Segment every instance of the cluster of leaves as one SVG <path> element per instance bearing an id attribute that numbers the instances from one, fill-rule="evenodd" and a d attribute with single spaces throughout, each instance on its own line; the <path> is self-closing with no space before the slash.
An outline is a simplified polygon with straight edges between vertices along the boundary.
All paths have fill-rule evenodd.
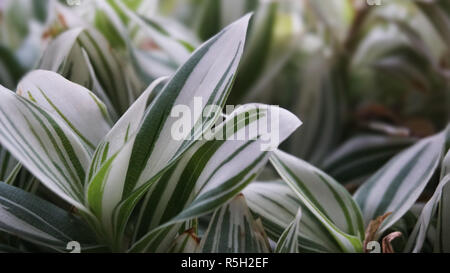
<path id="1" fill-rule="evenodd" d="M 383 252 L 450 252 L 450 186 L 450 128 L 447 124 L 450 111 L 450 7 L 446 1 L 391 1 L 380 6 L 367 6 L 364 1 L 336 0 L 295 1 L 219 0 L 107 0 L 81 1 L 79 6 L 69 6 L 63 1 L 9 0 L 0 7 L 0 109 L 0 227 L 0 252 L 66 251 L 68 242 L 77 241 L 85 252 L 367 252 L 371 241 L 380 241 Z M 174 140 L 170 130 L 177 119 L 170 115 L 175 105 L 195 106 L 194 97 L 203 99 L 203 114 L 197 115 L 184 140 Z M 261 150 L 261 144 L 272 136 L 252 126 L 254 122 L 271 122 L 274 114 L 279 114 L 279 145 L 301 125 L 300 116 L 305 124 L 281 147 L 289 152 Z M 207 106 L 245 103 L 226 115 L 210 110 Z M 234 140 L 241 132 L 249 132 L 249 140 Z M 202 139 L 208 133 L 221 134 L 221 138 Z"/>

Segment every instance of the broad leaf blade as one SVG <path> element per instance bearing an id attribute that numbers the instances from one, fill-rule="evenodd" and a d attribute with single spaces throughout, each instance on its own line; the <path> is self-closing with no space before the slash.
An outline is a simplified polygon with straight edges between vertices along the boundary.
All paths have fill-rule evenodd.
<path id="1" fill-rule="evenodd" d="M 58 74 L 50 71 L 36 70 L 25 76 L 20 82 L 17 89 L 17 94 L 22 96 L 36 103 L 41 107 L 46 109 L 56 117 L 60 118 L 74 132 L 90 151 L 94 150 L 110 129 L 110 119 L 105 106 L 95 95 L 85 88 L 81 86 L 68 81 Z"/>
<path id="2" fill-rule="evenodd" d="M 158 46 L 162 48 L 165 53 L 169 55 L 173 62 L 177 64 L 177 65 L 181 65 L 186 62 L 192 52 L 193 47 L 187 42 L 181 40 L 173 36 L 160 25 L 157 21 L 139 15 L 129 9 L 120 1 L 115 0 L 114 2 L 120 7 L 122 12 L 133 22 L 138 25 L 140 30 L 150 37 Z"/>
<path id="3" fill-rule="evenodd" d="M 443 253 L 450 253 L 450 232 L 447 225 L 450 221 L 450 184 L 447 183 L 446 185 L 442 187 L 442 191 L 439 202 L 437 228 L 437 233 L 435 247 L 435 251 Z M 441 181 L 448 177 L 450 173 L 450 152 L 447 153 L 442 162 L 441 167 Z M 449 151 L 449 139 L 450 133 L 447 136 L 446 150 Z"/>
<path id="4" fill-rule="evenodd" d="M 49 70 L 57 72 L 69 80 L 82 85 L 88 89 L 93 91 L 108 107 L 112 106 L 113 115 L 123 113 L 127 110 L 132 100 L 136 93 L 131 87 L 131 85 L 125 73 L 127 65 L 109 45 L 105 38 L 94 29 L 77 27 L 64 32 L 51 42 L 44 52 L 38 66 L 40 69 Z"/>
<path id="5" fill-rule="evenodd" d="M 121 150 L 118 154 L 108 154 L 111 166 L 108 176 L 100 179 L 101 186 L 94 186 L 97 190 L 88 192 L 96 199 L 103 199 L 106 203 L 102 204 L 104 210 L 101 216 L 106 227 L 111 227 L 111 211 L 115 210 L 115 219 L 112 228 L 118 230 L 120 234 L 124 227 L 132 208 L 152 183 L 172 164 L 176 162 L 184 152 L 188 150 L 201 135 L 203 131 L 211 127 L 220 114 L 206 107 L 212 105 L 223 106 L 230 89 L 244 46 L 248 21 L 250 16 L 246 16 L 233 24 L 196 50 L 191 57 L 171 78 L 147 109 L 136 133 Z M 179 105 L 184 106 L 193 112 L 193 121 L 190 127 L 186 129 L 181 137 L 177 138 L 172 135 L 172 128 L 178 119 L 171 114 L 172 107 Z"/>
<path id="6" fill-rule="evenodd" d="M 276 147 L 288 137 L 301 123 L 295 116 L 286 110 L 273 107 L 255 104 L 256 105 L 245 105 L 234 112 L 217 128 L 216 135 L 212 139 L 199 142 L 169 171 L 161 178 L 147 196 L 145 209 L 142 213 L 142 222 L 150 226 L 143 225 L 147 230 L 151 230 L 133 246 L 132 251 L 154 251 L 160 248 L 164 248 L 164 244 L 159 241 L 155 242 L 155 238 L 161 238 L 161 233 L 175 225 L 206 214 L 221 206 L 235 196 L 256 177 L 268 161 L 269 152 L 263 148 L 270 142 L 272 148 Z M 257 124 L 270 124 L 276 117 L 280 118 L 275 123 L 276 128 L 271 128 L 274 135 L 269 131 L 264 132 L 264 125 L 256 128 Z M 160 198 L 162 193 L 172 195 L 171 199 Z M 238 137 L 246 136 L 243 140 Z M 188 180 L 182 179 L 189 176 Z"/>
<path id="7" fill-rule="evenodd" d="M 394 137 L 374 135 L 363 135 L 354 137 L 343 144 L 324 160 L 322 169 L 333 177 L 338 181 L 342 183 L 346 183 L 365 178 L 375 172 L 392 157 L 410 145 L 414 143 L 413 139 L 407 138 Z"/>
<path id="8" fill-rule="evenodd" d="M 351 252 L 362 251 L 362 242 L 364 235 L 364 228 L 360 211 L 349 193 L 331 177 L 304 161 L 278 150 L 272 156 L 270 160 L 280 175 L 288 184 L 298 196 L 305 207 L 315 216 L 317 221 L 327 229 L 329 233 L 340 246 L 342 251 Z"/>
<path id="9" fill-rule="evenodd" d="M 436 212 L 443 193 L 445 193 L 445 188 L 448 187 L 450 180 L 450 174 L 443 177 L 430 200 L 426 203 L 422 210 L 415 227 L 413 231 L 410 235 L 406 246 L 404 251 L 417 253 L 421 251 L 427 236 L 428 229 L 430 228 L 432 219 Z"/>
<path id="10" fill-rule="evenodd" d="M 84 210 L 83 201 L 83 187 L 85 176 L 85 171 L 89 165 L 90 157 L 88 152 L 75 134 L 65 123 L 54 117 L 52 113 L 0 86 L 0 141 L 4 147 L 8 149 L 14 157 L 18 159 L 23 165 L 45 185 L 56 194 L 78 208 Z"/>
<path id="11" fill-rule="evenodd" d="M 248 183 L 249 175 L 254 175 L 267 159 L 268 155 L 264 149 L 265 141 L 274 141 L 270 144 L 278 145 L 301 124 L 295 116 L 282 109 L 255 104 L 249 104 L 237 109 L 218 127 L 212 140 L 203 140 L 198 143 L 169 171 L 161 179 L 147 195 L 144 204 L 144 209 L 141 213 L 140 235 L 168 221 L 182 212 L 189 219 L 189 214 L 198 215 L 212 210 L 211 206 L 216 206 L 215 202 L 223 203 L 222 198 L 228 199 L 228 195 L 234 196 L 242 186 Z M 273 128 L 275 134 L 279 133 L 278 139 L 272 138 L 271 132 L 264 132 L 263 126 L 255 130 L 259 126 L 263 124 L 270 124 L 279 117 L 280 132 Z M 248 137 L 240 140 L 240 136 Z M 189 210 L 185 210 L 190 205 Z"/>
<path id="12" fill-rule="evenodd" d="M 417 200 L 435 171 L 440 161 L 443 152 L 445 137 L 445 133 L 441 133 L 434 136 L 426 138 L 394 157 L 387 163 L 365 183 L 358 190 L 355 194 L 355 199 L 363 212 L 364 220 L 366 224 L 373 219 L 389 212 L 393 212 L 383 223 L 378 232 L 380 234 L 400 219 L 402 215 L 408 211 Z"/>
<path id="13" fill-rule="evenodd" d="M 342 251 L 339 245 L 331 236 L 329 232 L 305 206 L 297 196 L 284 181 L 265 181 L 263 182 L 254 182 L 244 189 L 244 193 L 247 198 L 250 209 L 261 219 L 265 229 L 270 238 L 275 241 L 279 241 L 286 228 L 290 225 L 295 218 L 299 209 L 302 209 L 302 214 L 298 238 L 298 243 L 299 251 L 303 253 L 333 253 Z"/>

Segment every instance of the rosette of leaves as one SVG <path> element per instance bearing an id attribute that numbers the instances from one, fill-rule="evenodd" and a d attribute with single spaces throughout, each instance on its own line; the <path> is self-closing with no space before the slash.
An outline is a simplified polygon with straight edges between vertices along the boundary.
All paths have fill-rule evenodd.
<path id="1" fill-rule="evenodd" d="M 218 209 L 236 196 L 254 179 L 269 160 L 270 151 L 261 149 L 261 145 L 270 138 L 270 133 L 254 129 L 253 123 L 263 121 L 269 122 L 277 114 L 279 118 L 279 143 L 287 138 L 301 123 L 294 115 L 280 108 L 256 104 L 251 104 L 240 107 L 220 121 L 221 113 L 208 108 L 207 105 L 223 106 L 230 91 L 245 44 L 249 14 L 229 26 L 198 48 L 172 77 L 155 80 L 114 125 L 110 120 L 106 106 L 93 92 L 50 71 L 38 70 L 31 72 L 20 81 L 16 93 L 4 88 L 0 89 L 0 140 L 3 146 L 56 196 L 72 207 L 70 213 L 39 197 L 5 183 L 0 186 L 1 230 L 46 249 L 63 250 L 69 241 L 78 241 L 86 251 L 96 251 L 101 246 L 112 251 L 151 252 L 164 252 L 169 250 L 185 230 L 195 229 L 197 217 Z M 178 119 L 171 115 L 172 106 L 183 105 L 193 108 L 195 96 L 203 99 L 203 114 L 194 116 L 194 122 L 180 141 L 171 137 L 171 129 Z M 260 243 L 263 231 L 260 224 L 250 221 L 255 240 Z M 249 138 L 245 140 L 234 140 L 241 130 L 248 132 Z M 243 210 L 244 222 L 232 225 L 247 225 L 248 211 Z M 222 135 L 210 139 L 200 139 L 206 133 Z M 267 249 L 267 244 L 256 243 L 255 247 Z"/>

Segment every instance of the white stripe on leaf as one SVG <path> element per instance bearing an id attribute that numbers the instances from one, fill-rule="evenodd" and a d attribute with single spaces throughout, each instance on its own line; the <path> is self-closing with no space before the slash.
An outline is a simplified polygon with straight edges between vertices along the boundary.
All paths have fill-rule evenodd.
<path id="1" fill-rule="evenodd" d="M 315 167 L 304 161 L 279 150 L 272 155 L 271 160 L 272 163 L 280 175 L 287 183 L 297 195 L 307 210 L 313 214 L 317 222 L 328 230 L 329 233 L 340 246 L 343 251 L 355 252 L 362 251 L 362 242 L 364 235 L 364 229 L 360 210 L 359 209 L 346 189 L 329 176 Z"/>
<path id="2" fill-rule="evenodd" d="M 414 204 L 424 189 L 431 177 L 435 172 L 443 153 L 445 137 L 445 131 L 422 140 L 399 154 L 393 158 L 388 162 L 362 185 L 355 194 L 355 199 L 361 208 L 366 225 L 371 220 L 381 215 L 391 212 L 393 212 L 382 224 L 378 232 L 380 234 L 390 227 L 406 213 Z"/>
<path id="3" fill-rule="evenodd" d="M 263 230 L 259 227 L 257 222 L 253 218 L 247 206 L 243 195 L 238 195 L 229 203 L 216 211 L 212 217 L 209 226 L 200 243 L 199 252 L 208 253 L 266 253 L 270 251 L 268 240 Z"/>
<path id="4" fill-rule="evenodd" d="M 299 251 L 298 238 L 300 235 L 300 229 L 302 213 L 301 214 L 301 209 L 299 209 L 295 218 L 282 234 L 277 244 L 275 252 L 278 253 L 298 253 Z"/>
<path id="5" fill-rule="evenodd" d="M 89 165 L 90 157 L 85 147 L 69 127 L 58 118 L 54 118 L 52 113 L 23 98 L 4 88 L 0 88 L 0 141 L 4 147 L 47 187 L 62 198 L 78 208 L 84 211 L 82 189 L 85 176 L 85 171 Z"/>
<path id="6" fill-rule="evenodd" d="M 68 81 L 58 74 L 50 71 L 36 70 L 27 75 L 18 83 L 17 94 L 31 100 L 43 108 L 47 110 L 66 124 L 80 139 L 92 152 L 110 129 L 110 120 L 105 105 L 91 92 L 85 88 L 77 84 Z"/>

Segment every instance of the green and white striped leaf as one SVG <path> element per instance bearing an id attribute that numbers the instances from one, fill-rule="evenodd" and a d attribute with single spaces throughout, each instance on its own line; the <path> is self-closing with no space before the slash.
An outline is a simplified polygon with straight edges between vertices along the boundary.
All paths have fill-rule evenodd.
<path id="1" fill-rule="evenodd" d="M 95 12 L 95 20 L 97 29 L 111 42 L 112 41 L 119 47 L 126 47 L 128 51 L 130 60 L 138 75 L 142 79 L 144 83 L 149 83 L 158 78 L 164 76 L 171 75 L 175 72 L 179 65 L 175 64 L 165 53 L 157 50 L 144 50 L 139 47 L 140 43 L 150 42 L 148 41 L 141 41 L 134 36 L 139 36 L 139 27 L 132 26 L 129 21 L 127 15 L 122 12 L 120 7 L 116 5 L 114 1 L 108 1 L 98 0 L 92 1 Z"/>
<path id="2" fill-rule="evenodd" d="M 63 251 L 66 247 L 67 243 L 72 241 L 76 241 L 80 243 L 82 247 L 92 247 L 95 242 L 93 235 L 83 222 L 74 216 L 50 203 L 22 190 L 6 184 L 7 183 L 0 183 L 0 230 L 6 232 L 37 244 Z"/>
<path id="3" fill-rule="evenodd" d="M 440 181 L 435 190 L 434 194 L 424 206 L 419 216 L 416 224 L 408 239 L 407 245 L 404 250 L 406 252 L 420 252 L 424 247 L 427 237 L 429 231 L 432 227 L 432 222 L 435 218 L 437 210 L 439 213 L 437 214 L 438 222 L 434 246 L 434 250 L 440 252 L 448 252 L 449 250 L 444 250 L 443 248 L 447 247 L 448 243 L 445 238 L 443 241 L 442 239 L 448 236 L 446 230 L 443 226 L 446 220 L 444 219 L 445 215 L 444 211 L 448 210 L 448 195 L 447 197 L 450 178 L 450 152 L 447 152 L 446 156 L 442 159 Z M 447 128 L 447 136 L 446 145 L 448 144 L 450 133 L 449 128 Z M 449 151 L 448 146 L 445 146 L 445 150 Z"/>
<path id="4" fill-rule="evenodd" d="M 248 45 L 245 50 L 241 68 L 238 75 L 234 89 L 230 97 L 231 103 L 237 103 L 257 100 L 260 101 L 261 96 L 271 90 L 273 81 L 282 72 L 280 72 L 293 55 L 298 46 L 303 31 L 299 7 L 301 4 L 296 1 L 262 1 L 256 10 L 250 30 Z"/>
<path id="5" fill-rule="evenodd" d="M 104 138 L 101 143 L 97 148 L 91 162 L 89 173 L 88 181 L 92 180 L 92 176 L 98 172 L 107 159 L 115 154 L 128 142 L 130 138 L 136 134 L 139 129 L 145 115 L 148 106 L 161 90 L 167 82 L 168 77 L 155 80 L 134 103 L 126 113 L 117 121 L 113 127 Z"/>
<path id="6" fill-rule="evenodd" d="M 449 174 L 442 178 L 439 184 L 430 200 L 426 203 L 422 210 L 414 229 L 410 235 L 406 246 L 404 251 L 417 253 L 421 251 L 423 246 L 426 239 L 428 230 L 431 224 L 432 219 L 435 215 L 443 193 L 444 188 L 447 187 L 448 183 L 450 180 L 450 174 Z"/>
<path id="7" fill-rule="evenodd" d="M 173 75 L 148 108 L 135 134 L 130 136 L 128 142 L 115 154 L 108 153 L 104 154 L 107 159 L 90 183 L 88 191 L 88 199 L 96 214 L 102 220 L 104 227 L 116 232 L 120 235 L 132 209 L 140 198 L 157 178 L 174 163 L 193 145 L 203 132 L 213 125 L 220 114 L 213 111 L 208 105 L 214 105 L 222 107 L 229 92 L 244 47 L 249 16 L 245 16 L 227 28 L 197 49 L 186 63 Z M 171 114 L 172 107 L 177 106 L 187 107 L 193 113 L 191 127 L 186 129 L 178 139 L 172 135 L 172 128 L 179 119 Z"/>
<path id="8" fill-rule="evenodd" d="M 343 144 L 325 159 L 322 165 L 322 169 L 338 181 L 343 184 L 362 179 L 372 174 L 385 164 L 388 160 L 401 151 L 414 143 L 414 139 L 376 135 L 363 135 L 352 138 Z"/>
<path id="9" fill-rule="evenodd" d="M 49 70 L 57 72 L 69 80 L 79 84 L 94 92 L 112 111 L 112 116 L 119 115 L 127 110 L 136 95 L 125 73 L 127 65 L 110 46 L 107 41 L 100 33 L 93 29 L 76 27 L 62 33 L 53 40 L 46 49 L 38 65 L 39 69 Z"/>
<path id="10" fill-rule="evenodd" d="M 450 221 L 450 184 L 447 183 L 446 185 L 442 187 L 442 191 L 439 202 L 438 207 L 437 236 L 435 244 L 435 251 L 443 253 L 450 253 L 450 232 L 447 226 Z M 448 131 L 447 138 L 446 148 L 448 152 L 444 158 L 441 165 L 441 180 L 442 180 L 450 175 L 450 146 L 449 148 L 450 140 L 449 142 L 450 133 L 449 126 L 446 131 Z"/>
<path id="11" fill-rule="evenodd" d="M 208 253 L 266 253 L 270 252 L 270 245 L 260 222 L 255 221 L 248 208 L 243 195 L 241 194 L 236 197 L 230 202 L 219 209 L 214 213 L 210 222 L 209 226 L 200 243 L 199 252 Z"/>
<path id="12" fill-rule="evenodd" d="M 358 252 L 362 251 L 362 242 L 364 238 L 364 229 L 361 212 L 349 193 L 337 182 L 329 176 L 315 167 L 304 161 L 288 154 L 278 150 L 271 157 L 271 161 L 274 166 L 280 175 L 297 195 L 305 208 L 303 211 L 307 210 L 314 215 L 319 224 L 323 226 L 328 232 L 330 236 L 340 247 L 343 252 Z"/>
<path id="13" fill-rule="evenodd" d="M 280 180 L 281 181 L 266 181 L 262 182 L 256 181 L 249 184 L 243 191 L 243 193 L 246 197 L 248 206 L 257 217 L 261 219 L 267 233 L 273 241 L 278 241 L 280 237 L 285 230 L 294 219 L 296 214 L 300 207 L 300 203 L 294 192 L 289 188 L 285 182 Z"/>
<path id="14" fill-rule="evenodd" d="M 154 228 L 168 221 L 181 212 L 188 213 L 185 209 L 192 201 L 204 194 L 214 196 L 210 201 L 202 200 L 207 203 L 200 202 L 201 206 L 196 208 L 197 212 L 190 211 L 194 215 L 213 211 L 209 206 L 214 204 L 216 197 L 229 198 L 235 195 L 242 186 L 238 183 L 249 183 L 245 179 L 262 165 L 267 159 L 267 154 L 262 139 L 272 141 L 275 147 L 291 134 L 302 123 L 294 116 L 283 109 L 250 103 L 239 108 L 218 127 L 212 140 L 203 140 L 198 143 L 150 190 L 145 199 L 144 206 L 141 216 L 138 234 L 142 235 Z M 278 122 L 276 126 L 280 126 L 280 130 L 272 133 L 279 133 L 278 139 L 271 139 L 270 132 L 264 132 L 264 127 L 257 128 L 262 124 L 274 124 L 270 122 Z M 226 181 L 229 185 L 218 184 Z M 243 136 L 248 138 L 238 139 Z M 184 177 L 189 177 L 188 181 Z"/>
<path id="15" fill-rule="evenodd" d="M 172 168 L 156 183 L 145 198 L 144 209 L 141 213 L 140 226 L 144 224 L 144 229 L 138 230 L 137 242 L 130 251 L 164 251 L 165 245 L 161 241 L 165 235 L 168 241 L 173 240 L 172 235 L 169 231 L 176 225 L 206 214 L 221 206 L 235 196 L 258 175 L 266 164 L 270 155 L 266 145 L 270 143 L 271 150 L 285 140 L 301 123 L 294 115 L 284 109 L 256 104 L 248 104 L 237 109 L 213 132 L 216 136 L 199 142 Z M 273 131 L 264 131 L 262 124 L 274 124 L 277 128 L 269 128 Z M 144 236 L 144 231 L 150 231 Z M 239 137 L 246 137 L 241 141 Z"/>
<path id="16" fill-rule="evenodd" d="M 277 245 L 275 251 L 277 253 L 298 253 L 299 251 L 298 238 L 300 235 L 300 229 L 302 213 L 301 214 L 301 209 L 299 209 L 295 218 L 283 233 L 277 243 Z"/>
<path id="17" fill-rule="evenodd" d="M 94 0 L 84 4 L 90 5 L 90 8 L 95 12 L 93 25 L 94 24 L 96 28 L 108 41 L 110 45 L 114 48 L 121 50 L 127 47 L 128 39 L 126 35 L 127 30 L 125 24 L 121 19 L 119 15 L 115 12 L 114 8 L 110 6 L 111 1 L 98 0 Z"/>
<path id="18" fill-rule="evenodd" d="M 94 94 L 85 88 L 77 84 L 71 82 L 54 72 L 41 70 L 37 70 L 28 74 L 18 83 L 17 94 L 24 97 L 40 106 L 62 120 L 67 126 L 71 128 L 88 150 L 93 152 L 100 142 L 110 130 L 110 119 L 105 106 Z"/>
<path id="19" fill-rule="evenodd" d="M 126 7 L 121 1 L 114 0 L 114 2 L 129 19 L 138 26 L 140 31 L 150 38 L 160 47 L 161 47 L 165 54 L 167 54 L 174 63 L 178 65 L 181 65 L 187 61 L 193 51 L 194 47 L 187 42 L 182 40 L 178 37 L 173 37 L 171 33 L 164 29 L 164 27 L 154 20 L 137 14 L 131 10 Z"/>
<path id="20" fill-rule="evenodd" d="M 445 131 L 422 140 L 393 158 L 371 177 L 359 188 L 354 197 L 362 211 L 366 226 L 372 220 L 391 211 L 392 213 L 382 224 L 378 230 L 378 234 L 381 234 L 398 220 L 409 210 L 419 197 L 433 174 L 434 174 L 443 154 L 445 138 Z"/>
<path id="21" fill-rule="evenodd" d="M 299 251 L 303 253 L 334 253 L 342 251 L 338 243 L 331 236 L 329 232 L 317 219 L 302 203 L 298 197 L 284 181 L 266 181 L 262 182 L 254 182 L 245 188 L 243 192 L 247 198 L 247 203 L 254 214 L 261 219 L 265 229 L 270 238 L 275 242 L 279 241 L 283 233 L 294 220 L 299 209 L 302 209 L 302 214 L 298 238 L 298 243 Z"/>
<path id="22" fill-rule="evenodd" d="M 163 76 L 172 75 L 181 64 L 188 59 L 193 50 L 200 44 L 194 36 L 185 33 L 190 33 L 189 29 L 182 27 L 173 20 L 169 19 L 156 17 L 155 14 L 148 18 L 149 12 L 140 12 L 146 16 L 139 15 L 138 12 L 126 6 L 126 3 L 118 2 L 113 0 L 109 1 L 97 0 L 94 6 L 96 14 L 96 26 L 109 40 L 113 40 L 120 47 L 127 47 L 130 59 L 136 71 L 141 79 L 146 83 Z M 157 47 L 146 48 L 149 43 L 155 43 Z"/>
<path id="23" fill-rule="evenodd" d="M 63 199 L 80 209 L 84 211 L 83 200 L 83 188 L 85 176 L 85 170 L 89 167 L 90 158 L 89 153 L 74 132 L 62 121 L 52 113 L 40 107 L 34 103 L 0 86 L 0 143 L 37 178 L 47 187 Z"/>
<path id="24" fill-rule="evenodd" d="M 450 220 L 450 184 L 447 183 L 443 188 L 441 197 L 439 205 L 438 217 L 438 221 L 437 236 L 435 246 L 435 251 L 443 253 L 450 253 L 450 232 L 447 226 Z"/>

